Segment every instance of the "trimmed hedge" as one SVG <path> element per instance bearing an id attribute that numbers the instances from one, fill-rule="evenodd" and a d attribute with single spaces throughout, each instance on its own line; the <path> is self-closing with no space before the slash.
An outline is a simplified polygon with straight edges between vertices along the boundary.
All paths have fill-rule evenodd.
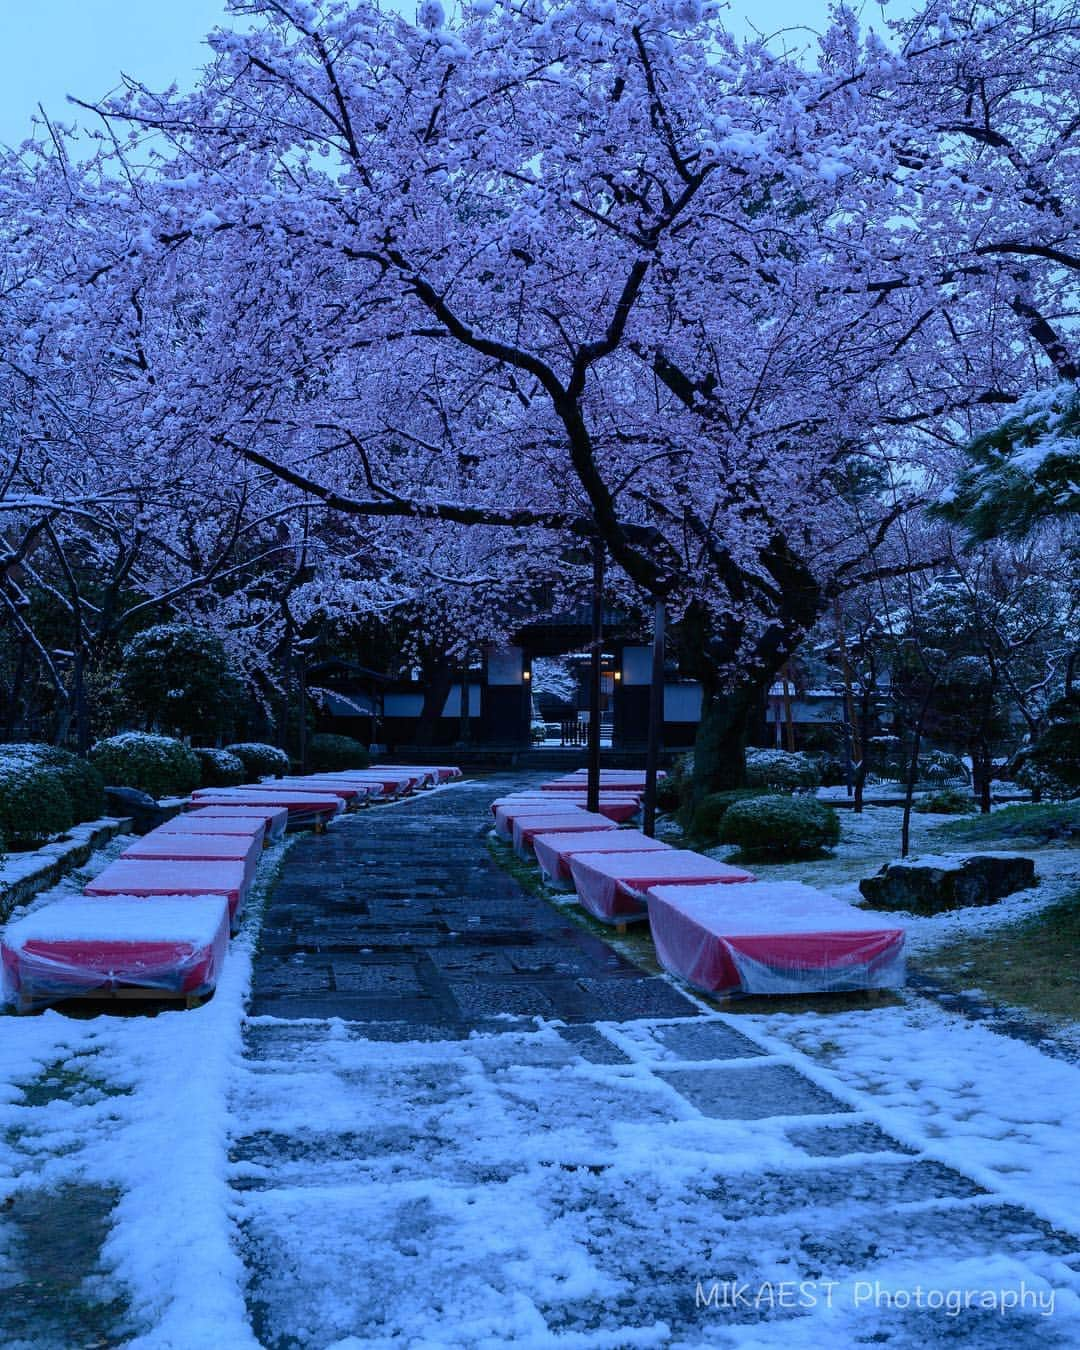
<path id="1" fill-rule="evenodd" d="M 38 763 L 31 757 L 0 754 L 0 835 L 12 845 L 24 848 L 33 847 L 71 828 L 74 823 L 74 814 L 71 801 L 60 775 L 55 768 Z"/>
<path id="2" fill-rule="evenodd" d="M 2 756 L 17 756 L 33 764 L 55 771 L 69 798 L 74 824 L 100 819 L 105 813 L 104 782 L 101 775 L 93 764 L 64 749 L 39 742 L 11 744 L 2 748 Z"/>
<path id="3" fill-rule="evenodd" d="M 224 748 L 243 763 L 246 776 L 255 779 L 263 777 L 282 777 L 290 772 L 290 761 L 285 751 L 265 743 L 245 743 L 232 744 Z"/>
<path id="4" fill-rule="evenodd" d="M 945 789 L 929 795 L 914 804 L 912 808 L 915 812 L 928 814 L 932 813 L 961 815 L 974 813 L 976 808 L 970 794 L 953 789 Z"/>
<path id="5" fill-rule="evenodd" d="M 92 752 L 92 759 L 109 786 L 138 788 L 154 797 L 187 795 L 200 784 L 201 770 L 199 758 L 188 746 L 172 738 L 143 732 L 127 732 L 98 742 Z"/>
<path id="6" fill-rule="evenodd" d="M 821 785 L 822 777 L 820 764 L 814 757 L 800 752 L 788 752 L 774 749 L 752 748 L 746 753 L 746 777 L 748 786 L 778 790 L 795 790 L 801 788 L 814 788 Z"/>
<path id="7" fill-rule="evenodd" d="M 710 794 L 703 798 L 694 811 L 689 832 L 696 838 L 709 843 L 714 843 L 719 840 L 721 823 L 728 810 L 738 802 L 767 795 L 765 789 L 755 788 L 743 788 L 722 791 Z"/>
<path id="8" fill-rule="evenodd" d="M 727 809 L 720 823 L 720 842 L 737 845 L 744 854 L 788 858 L 812 856 L 836 845 L 840 836 L 839 819 L 834 809 L 812 799 L 768 795 L 734 803 Z"/>
<path id="9" fill-rule="evenodd" d="M 371 762 L 367 747 L 351 737 L 326 733 L 312 735 L 308 743 L 308 758 L 311 769 L 315 771 L 329 771 L 367 768 Z"/>
<path id="10" fill-rule="evenodd" d="M 202 787 L 224 787 L 240 785 L 244 782 L 246 774 L 245 765 L 239 757 L 226 750 L 203 747 L 196 747 L 194 751 L 200 762 Z"/>

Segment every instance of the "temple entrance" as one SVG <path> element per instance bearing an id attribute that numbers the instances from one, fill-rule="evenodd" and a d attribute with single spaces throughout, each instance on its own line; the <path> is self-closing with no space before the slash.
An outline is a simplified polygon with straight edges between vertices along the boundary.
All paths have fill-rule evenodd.
<path id="1" fill-rule="evenodd" d="M 556 656 L 536 656 L 531 665 L 532 701 L 531 742 L 536 749 L 561 749 L 586 746 L 588 742 L 591 659 L 590 652 L 579 650 Z M 603 652 L 601 671 L 601 748 L 610 748 L 613 742 L 615 689 L 618 677 L 616 653 Z"/>

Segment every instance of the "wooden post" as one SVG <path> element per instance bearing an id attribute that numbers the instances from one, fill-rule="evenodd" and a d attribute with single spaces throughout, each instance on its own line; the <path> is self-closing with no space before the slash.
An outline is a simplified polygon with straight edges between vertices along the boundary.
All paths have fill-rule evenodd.
<path id="1" fill-rule="evenodd" d="M 657 781 L 664 715 L 664 691 L 665 681 L 664 658 L 665 628 L 665 605 L 663 599 L 657 598 L 654 603 L 654 619 L 648 732 L 644 805 L 643 832 L 650 837 L 654 836 L 657 808 Z"/>
<path id="2" fill-rule="evenodd" d="M 593 563 L 589 708 L 587 810 L 598 813 L 600 788 L 601 686 L 602 673 L 604 550 L 603 542 L 598 535 L 593 542 Z"/>

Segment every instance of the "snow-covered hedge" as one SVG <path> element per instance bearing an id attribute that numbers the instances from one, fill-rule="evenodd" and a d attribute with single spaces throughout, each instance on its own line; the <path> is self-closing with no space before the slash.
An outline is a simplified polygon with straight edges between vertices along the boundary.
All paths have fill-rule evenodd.
<path id="1" fill-rule="evenodd" d="M 102 777 L 94 765 L 69 751 L 43 743 L 16 743 L 4 746 L 1 751 L 4 758 L 14 757 L 55 772 L 69 798 L 74 824 L 100 819 L 105 812 L 104 785 Z"/>
<path id="2" fill-rule="evenodd" d="M 186 795 L 199 786 L 201 779 L 201 769 L 198 757 L 190 748 L 173 738 L 148 733 L 128 732 L 98 742 L 92 752 L 92 759 L 108 786 L 133 787 L 146 792 L 154 797 Z"/>
<path id="3" fill-rule="evenodd" d="M 195 751 L 201 766 L 201 787 L 225 787 L 238 785 L 244 782 L 246 775 L 245 765 L 239 757 L 226 750 L 213 748 L 197 747 Z"/>
<path id="4" fill-rule="evenodd" d="M 840 834 L 839 818 L 834 810 L 813 799 L 768 795 L 736 802 L 727 809 L 720 824 L 720 838 L 722 842 L 737 845 L 745 854 L 786 858 L 812 856 L 838 843 Z"/>
<path id="5" fill-rule="evenodd" d="M 803 788 L 813 788 L 821 785 L 821 768 L 817 760 L 802 752 L 788 752 L 779 750 L 753 748 L 746 751 L 747 784 L 752 787 L 792 790 Z"/>
<path id="6" fill-rule="evenodd" d="M 354 769 L 369 767 L 370 759 L 367 749 L 362 743 L 350 737 L 325 733 L 312 735 L 308 744 L 308 756 L 310 767 L 315 771 L 328 771 Z"/>
<path id="7" fill-rule="evenodd" d="M 715 843 L 720 837 L 720 829 L 722 821 L 728 810 L 738 802 L 760 797 L 767 791 L 760 788 L 743 788 L 722 791 L 706 795 L 694 809 L 690 832 L 696 838 L 707 843 Z"/>
<path id="8" fill-rule="evenodd" d="M 0 836 L 10 845 L 31 847 L 71 828 L 75 822 L 71 800 L 56 769 L 36 762 L 32 757 L 0 751 Z"/>
<path id="9" fill-rule="evenodd" d="M 289 756 L 282 749 L 263 743 L 236 743 L 226 747 L 227 751 L 243 763 L 247 777 L 257 779 L 266 776 L 278 777 L 287 774 L 290 768 Z"/>

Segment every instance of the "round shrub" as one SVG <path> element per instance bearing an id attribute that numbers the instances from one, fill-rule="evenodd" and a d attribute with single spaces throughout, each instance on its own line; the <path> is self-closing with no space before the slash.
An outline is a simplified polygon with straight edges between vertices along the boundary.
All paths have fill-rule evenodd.
<path id="1" fill-rule="evenodd" d="M 821 785 L 821 769 L 816 759 L 804 753 L 755 748 L 747 751 L 746 762 L 746 774 L 748 786 L 781 790 L 811 789 Z"/>
<path id="2" fill-rule="evenodd" d="M 72 803 L 57 771 L 28 757 L 0 755 L 0 833 L 11 846 L 29 848 L 69 829 L 74 824 Z"/>
<path id="3" fill-rule="evenodd" d="M 975 810 L 974 802 L 969 794 L 953 789 L 945 789 L 928 795 L 913 805 L 912 809 L 917 812 L 928 814 L 972 814 Z"/>
<path id="4" fill-rule="evenodd" d="M 191 749 L 173 738 L 140 732 L 127 732 L 98 742 L 92 752 L 92 760 L 109 786 L 138 788 L 154 797 L 186 795 L 199 786 L 201 775 L 200 761 Z"/>
<path id="5" fill-rule="evenodd" d="M 227 746 L 226 750 L 242 762 L 247 777 L 254 779 L 265 777 L 281 777 L 290 771 L 290 761 L 286 752 L 276 747 L 262 743 L 238 743 Z"/>
<path id="6" fill-rule="evenodd" d="M 713 844 L 719 840 L 721 823 L 729 808 L 738 802 L 764 796 L 766 790 L 757 788 L 743 788 L 722 791 L 710 794 L 703 798 L 695 809 L 691 821 L 690 832 L 694 837 Z"/>
<path id="7" fill-rule="evenodd" d="M 244 782 L 246 775 L 244 763 L 239 757 L 226 750 L 221 749 L 196 747 L 194 751 L 199 760 L 201 769 L 201 787 L 224 787 L 240 785 Z"/>
<path id="8" fill-rule="evenodd" d="M 366 747 L 351 737 L 324 733 L 319 733 L 311 737 L 308 744 L 308 756 L 310 767 L 316 771 L 327 771 L 368 768 L 370 760 Z"/>
<path id="9" fill-rule="evenodd" d="M 164 622 L 137 633 L 123 649 L 120 688 L 133 708 L 139 710 L 149 723 L 185 735 L 221 731 L 230 718 L 237 688 L 223 644 L 214 633 L 186 624 Z"/>
<path id="10" fill-rule="evenodd" d="M 722 817 L 719 834 L 721 842 L 737 845 L 744 854 L 788 858 L 813 856 L 837 843 L 840 835 L 839 817 L 832 808 L 811 799 L 768 795 L 733 803 Z"/>
<path id="11" fill-rule="evenodd" d="M 21 757 L 28 762 L 54 770 L 69 797 L 74 823 L 100 819 L 105 813 L 104 782 L 100 774 L 93 764 L 66 750 L 40 742 L 14 744 L 3 747 L 3 755 Z"/>

